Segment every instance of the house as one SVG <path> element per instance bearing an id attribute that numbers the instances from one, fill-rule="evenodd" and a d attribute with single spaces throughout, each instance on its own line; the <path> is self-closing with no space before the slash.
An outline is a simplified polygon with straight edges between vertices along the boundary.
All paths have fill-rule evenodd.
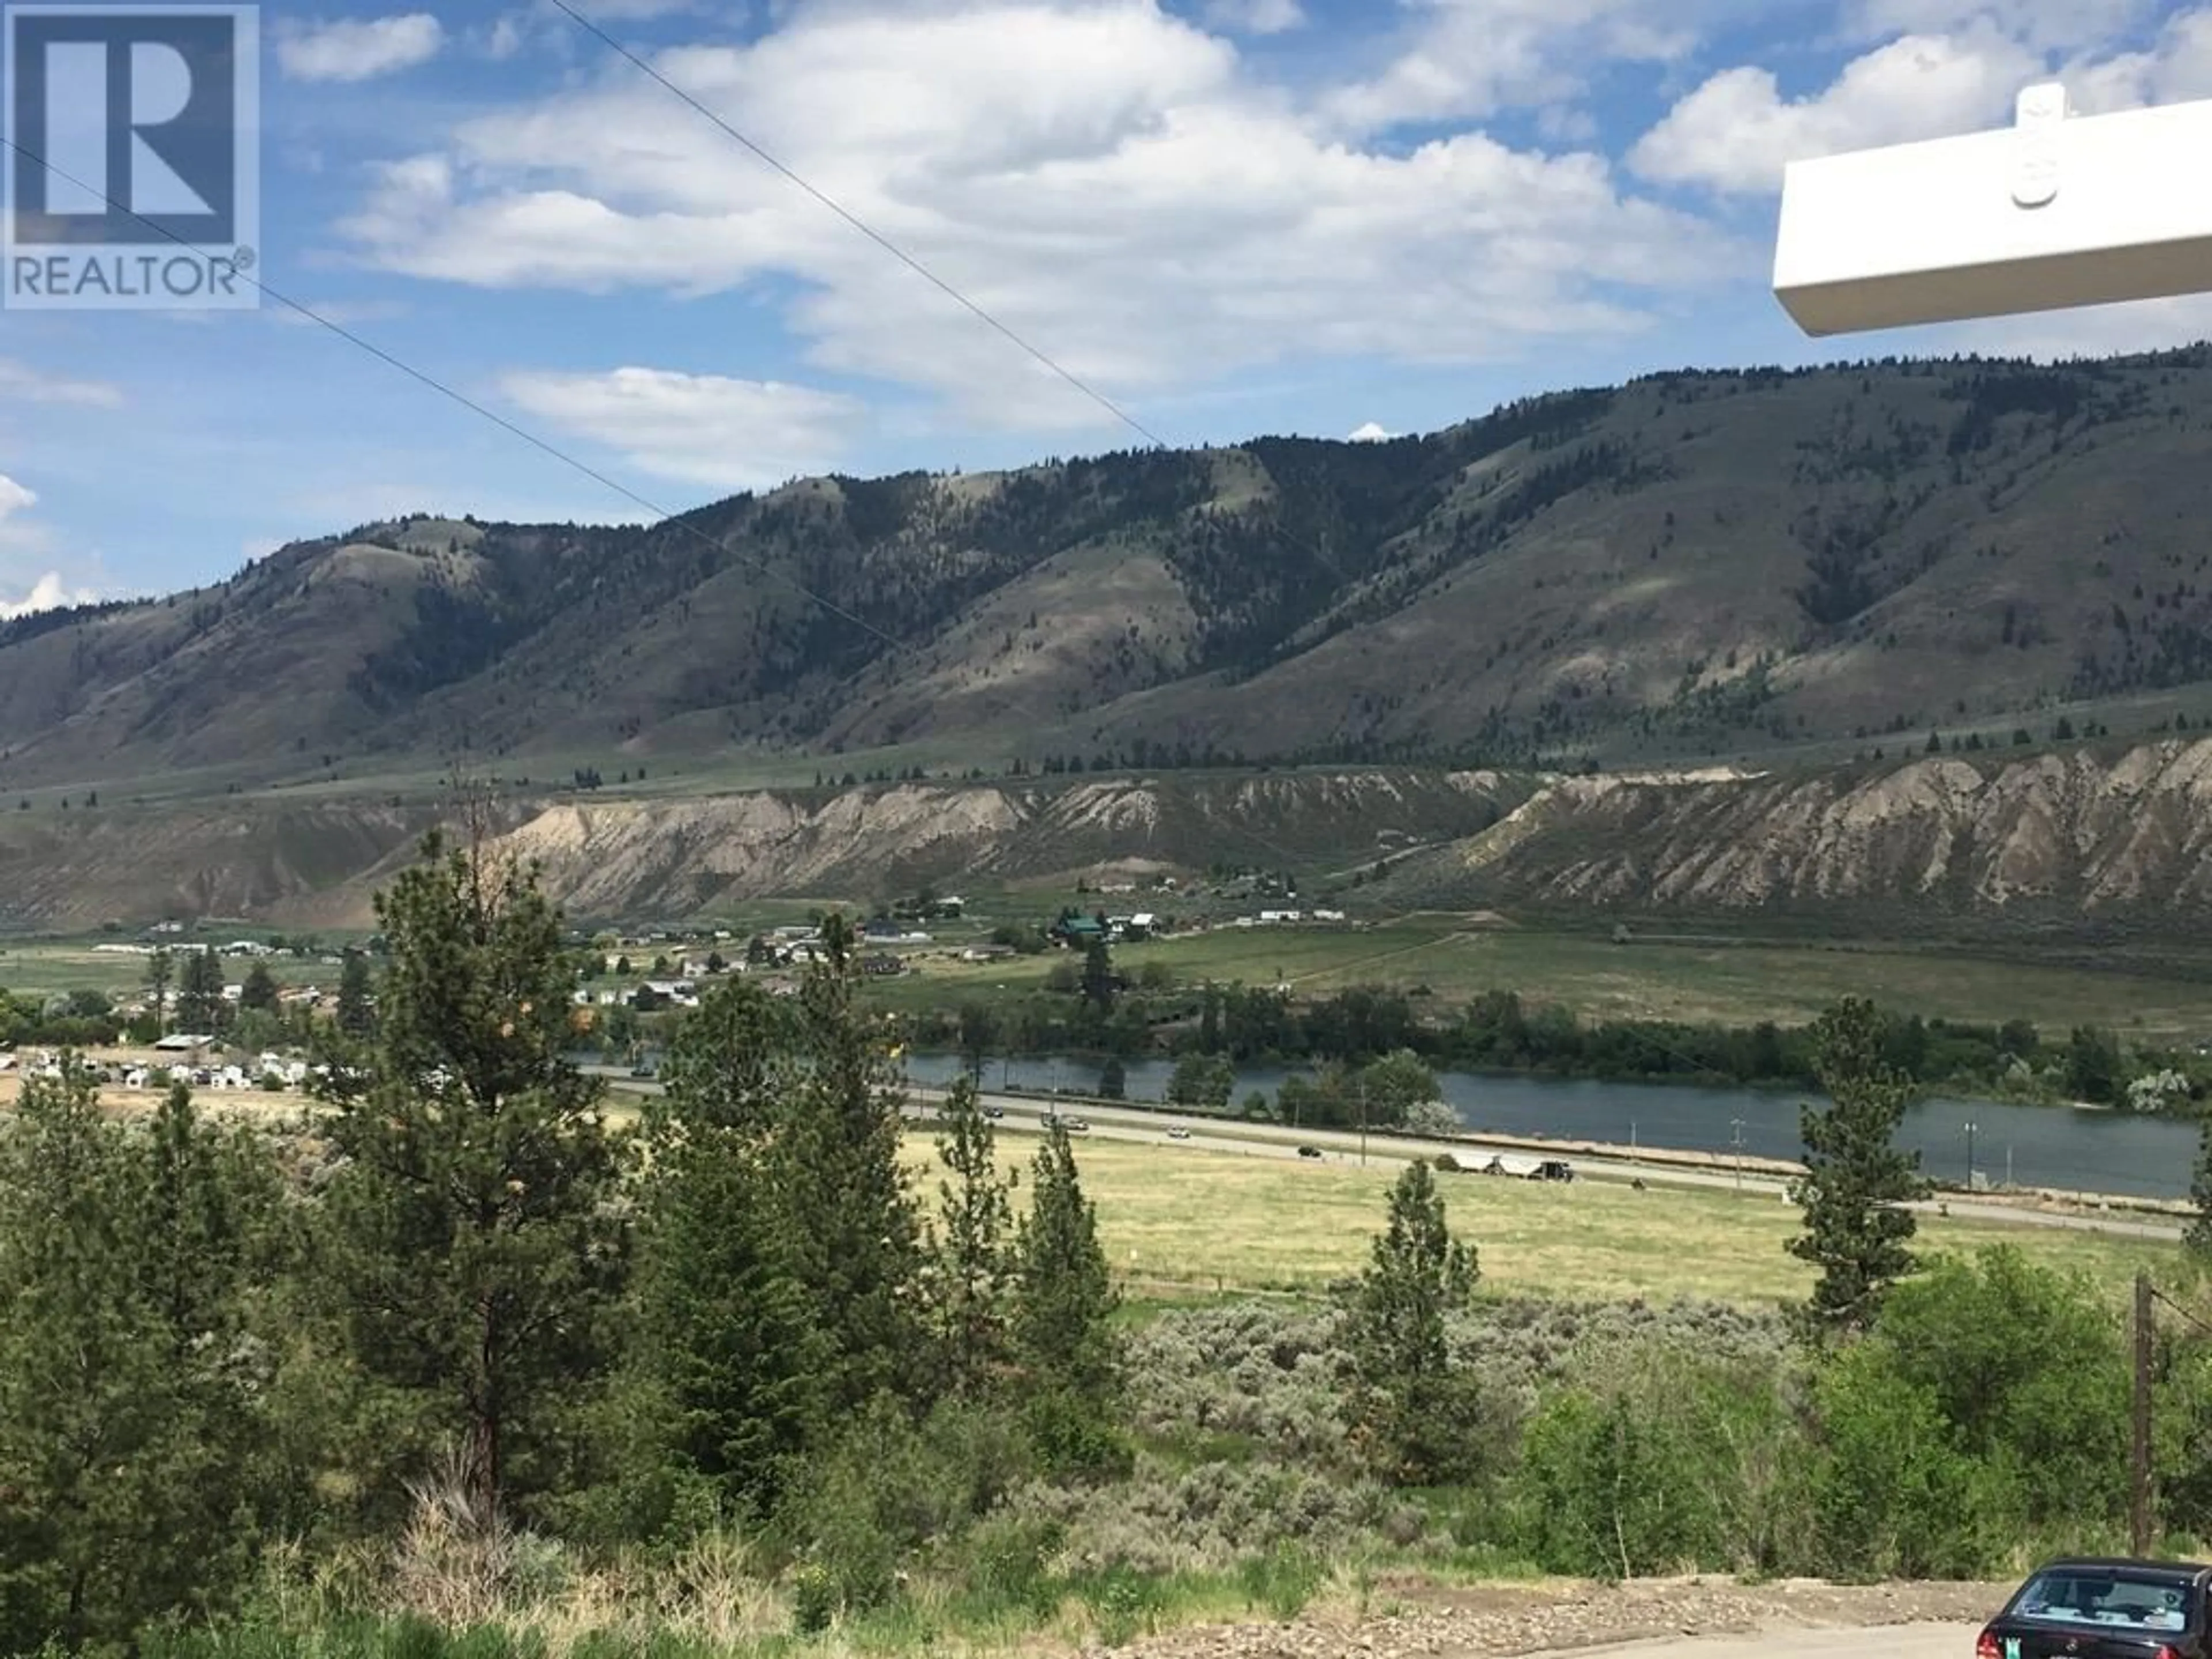
<path id="1" fill-rule="evenodd" d="M 1108 928 L 1093 916 L 1073 916 L 1055 924 L 1054 933 L 1072 948 L 1085 948 L 1094 942 L 1103 942 L 1109 936 Z"/>

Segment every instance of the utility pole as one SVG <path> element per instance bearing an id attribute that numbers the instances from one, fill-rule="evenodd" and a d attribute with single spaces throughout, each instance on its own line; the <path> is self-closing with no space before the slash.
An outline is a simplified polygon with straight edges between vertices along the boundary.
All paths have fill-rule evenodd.
<path id="1" fill-rule="evenodd" d="M 2130 1516 L 2132 1551 L 2139 1559 L 2147 1557 L 2151 1545 L 2151 1460 L 2152 1285 L 2148 1273 L 2139 1272 L 2136 1279 L 2134 1319 L 2134 1389 Z"/>
<path id="2" fill-rule="evenodd" d="M 1364 1079 L 1356 1074 L 1354 1079 L 1356 1101 L 1358 1113 L 1360 1165 L 1364 1169 L 1366 1164 L 1366 1142 L 1367 1118 L 1364 1103 Z"/>
<path id="3" fill-rule="evenodd" d="M 1970 1193 L 1974 1190 L 1975 1160 L 1974 1156 L 1974 1139 L 1977 1125 L 1970 1119 L 1963 1125 L 1966 1141 L 1966 1188 Z"/>
<path id="4" fill-rule="evenodd" d="M 1735 1149 L 1735 1184 L 1737 1193 L 1741 1193 L 1743 1174 L 1742 1161 L 1743 1133 L 1745 1126 L 1744 1120 L 1736 1118 L 1732 1120 L 1732 1143 Z"/>

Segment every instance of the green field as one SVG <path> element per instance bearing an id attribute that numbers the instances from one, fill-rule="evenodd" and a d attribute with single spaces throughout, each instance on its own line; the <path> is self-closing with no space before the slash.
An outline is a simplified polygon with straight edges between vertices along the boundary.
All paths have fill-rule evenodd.
<path id="1" fill-rule="evenodd" d="M 1131 973 L 1153 960 L 1168 965 L 1182 982 L 1286 983 L 1307 995 L 1369 982 L 1427 988 L 1440 1002 L 1461 1002 L 1489 989 L 1510 989 L 1534 1000 L 1562 1002 L 1593 1017 L 1711 1021 L 1729 1024 L 1807 1022 L 1844 995 L 1864 995 L 1903 1012 L 1985 1023 L 2021 1018 L 2060 1032 L 2086 1020 L 2147 1037 L 2195 1036 L 2212 1030 L 2212 983 L 1884 945 L 1729 939 L 1611 941 L 1601 935 L 1553 932 L 1457 917 L 1418 916 L 1360 928 L 1231 928 L 1115 948 L 1115 963 Z M 935 957 L 919 960 L 920 972 L 871 992 L 895 1006 L 921 1006 L 1035 988 L 1057 957 L 969 964 Z"/>
<path id="2" fill-rule="evenodd" d="M 1110 1266 L 1131 1293 L 1315 1291 L 1365 1267 L 1401 1164 L 1378 1160 L 1368 1166 L 1102 1140 L 1081 1143 L 1076 1155 Z M 1801 1299 L 1811 1284 L 1811 1270 L 1784 1249 L 1801 1224 L 1798 1212 L 1768 1195 L 1686 1189 L 1636 1189 L 1624 1183 L 1589 1180 L 1560 1187 L 1466 1176 L 1443 1180 L 1454 1234 L 1478 1246 L 1483 1285 L 1495 1292 L 1585 1300 L 1707 1298 L 1747 1304 Z M 1917 1243 L 1923 1252 L 1969 1251 L 2003 1242 L 2039 1262 L 2084 1271 L 2119 1295 L 2138 1269 L 2172 1269 L 2180 1255 L 2176 1245 L 2078 1231 L 1923 1217 Z M 1000 1147 L 1009 1164 L 1025 1164 L 1036 1144 L 1030 1137 L 1006 1136 Z M 933 1156 L 928 1138 L 908 1136 L 909 1156 L 919 1168 Z M 929 1172 L 921 1188 L 933 1201 L 937 1178 Z"/>

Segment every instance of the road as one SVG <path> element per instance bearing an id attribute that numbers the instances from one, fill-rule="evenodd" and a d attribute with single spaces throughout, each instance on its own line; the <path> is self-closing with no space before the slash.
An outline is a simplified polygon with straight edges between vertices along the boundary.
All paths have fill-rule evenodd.
<path id="1" fill-rule="evenodd" d="M 1980 1625 L 1935 1623 L 1858 1629 L 1793 1630 L 1750 1636 L 1673 1638 L 1581 1649 L 1580 1655 L 1605 1654 L 1642 1659 L 1863 1659 L 1869 1653 L 1880 1653 L 1883 1659 L 1972 1659 Z"/>
<path id="2" fill-rule="evenodd" d="M 1091 1137 L 1220 1152 L 1296 1159 L 1301 1145 L 1314 1146 L 1333 1162 L 1367 1161 L 1385 1165 L 1433 1158 L 1446 1152 L 1498 1151 L 1518 1156 L 1568 1156 L 1565 1152 L 1536 1154 L 1526 1142 L 1492 1142 L 1473 1136 L 1446 1140 L 1298 1127 L 1177 1113 L 1164 1109 L 1068 1101 L 1059 1108 L 1066 1116 L 1086 1122 Z M 1731 1190 L 1786 1202 L 1786 1181 L 1773 1175 L 1690 1167 L 1614 1156 L 1575 1153 L 1568 1158 L 1577 1177 L 1625 1182 L 1640 1180 L 1648 1187 Z M 1994 1224 L 2084 1231 L 2117 1237 L 2173 1242 L 2182 1236 L 2179 1224 L 2102 1214 L 2084 1215 L 1962 1197 L 1917 1203 L 1908 1207 L 1927 1214 L 1947 1212 Z M 1042 1133 L 1041 1118 L 1052 1104 L 1032 1097 L 987 1092 L 979 1097 L 985 1107 L 1001 1112 L 1004 1127 L 1018 1132 Z M 619 1067 L 585 1067 L 626 1091 L 659 1093 L 659 1085 L 632 1078 Z M 910 1085 L 913 1118 L 927 1119 L 944 1091 Z M 1188 1130 L 1188 1138 L 1170 1141 L 1166 1132 L 1173 1127 Z"/>

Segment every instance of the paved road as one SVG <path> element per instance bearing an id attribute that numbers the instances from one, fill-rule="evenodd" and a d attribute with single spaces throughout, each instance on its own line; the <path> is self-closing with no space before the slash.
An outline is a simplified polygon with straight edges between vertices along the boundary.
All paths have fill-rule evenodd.
<path id="1" fill-rule="evenodd" d="M 1783 1631 L 1753 1636 L 1675 1638 L 1582 1650 L 1583 1654 L 1604 1653 L 1644 1659 L 1865 1659 L 1869 1654 L 1879 1654 L 1882 1659 L 1972 1659 L 1978 1624 L 1917 1624 L 1869 1629 Z"/>
<path id="2" fill-rule="evenodd" d="M 1376 1135 L 1363 1138 L 1355 1131 L 1322 1130 L 1239 1121 L 1231 1127 L 1214 1118 L 1146 1108 L 1067 1102 L 1060 1108 L 1066 1115 L 1085 1121 L 1093 1138 L 1177 1146 L 1214 1152 L 1296 1159 L 1300 1145 L 1316 1146 L 1328 1161 L 1393 1164 L 1451 1152 L 1495 1150 L 1522 1157 L 1535 1155 L 1524 1145 L 1468 1139 L 1449 1140 Z M 1741 1191 L 1786 1202 L 1786 1182 L 1777 1176 L 1577 1153 L 1568 1156 L 1577 1177 L 1622 1182 L 1642 1180 L 1647 1186 Z M 2085 1215 L 1963 1199 L 1949 1205 L 1955 1214 L 1995 1224 L 2065 1229 L 2160 1241 L 2179 1241 L 2179 1224 L 2112 1215 Z M 1050 1103 L 1031 1097 L 986 1092 L 981 1101 L 1001 1112 L 1006 1127 L 1036 1133 Z M 625 1090 L 659 1094 L 660 1085 L 633 1078 L 616 1067 L 586 1067 Z M 945 1091 L 916 1086 L 908 1090 L 917 1116 L 927 1116 Z M 1936 1200 L 1911 1206 L 1924 1213 L 1936 1213 L 1949 1200 Z M 1168 1142 L 1171 1127 L 1188 1130 L 1188 1139 Z"/>

